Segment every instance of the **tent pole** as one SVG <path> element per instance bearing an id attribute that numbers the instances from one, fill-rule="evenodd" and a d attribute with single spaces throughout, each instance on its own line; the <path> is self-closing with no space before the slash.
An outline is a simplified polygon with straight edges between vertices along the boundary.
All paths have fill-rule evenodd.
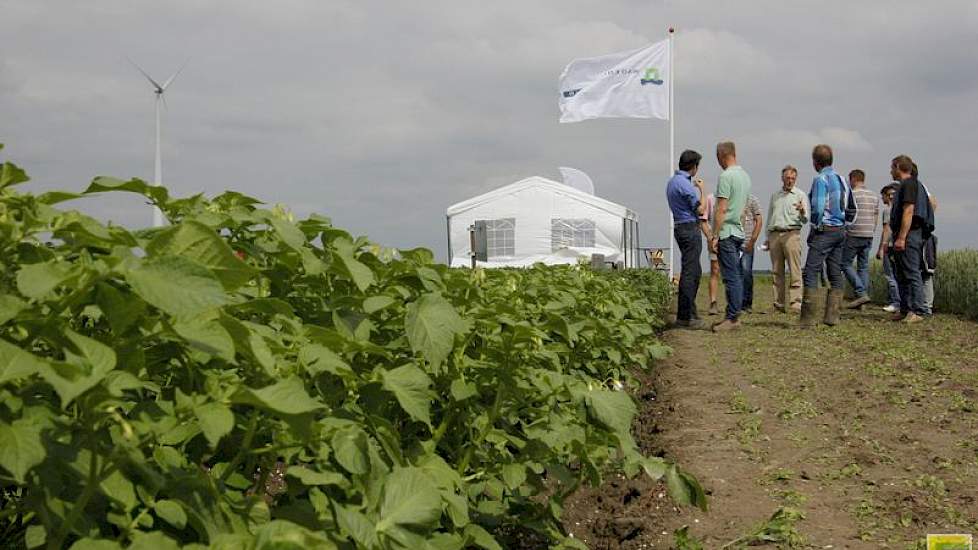
<path id="1" fill-rule="evenodd" d="M 451 267 L 452 261 L 452 255 L 451 232 L 451 217 L 446 215 L 446 223 L 447 229 L 446 233 L 447 237 L 448 253 L 448 266 Z"/>
<path id="2" fill-rule="evenodd" d="M 624 263 L 627 267 L 628 260 L 627 237 L 627 219 L 623 218 L 622 221 L 622 235 L 621 239 L 622 243 L 622 248 L 624 255 Z"/>
<path id="3" fill-rule="evenodd" d="M 640 227 L 636 219 L 635 223 L 636 241 L 636 248 L 638 255 L 637 261 L 635 261 L 636 267 L 641 267 L 641 263 L 642 253 L 640 235 Z"/>

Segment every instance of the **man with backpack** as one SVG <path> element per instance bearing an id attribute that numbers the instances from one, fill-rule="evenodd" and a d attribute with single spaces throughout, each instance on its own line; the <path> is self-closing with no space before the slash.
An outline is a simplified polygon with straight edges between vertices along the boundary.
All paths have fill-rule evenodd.
<path id="1" fill-rule="evenodd" d="M 922 321 L 926 311 L 922 266 L 923 248 L 925 240 L 930 237 L 934 226 L 928 221 L 933 219 L 932 210 L 926 193 L 917 179 L 913 176 L 914 166 L 912 159 L 904 154 L 894 158 L 891 163 L 891 174 L 900 184 L 896 194 L 890 220 L 891 231 L 894 239 L 890 255 L 900 292 L 901 305 L 900 310 L 892 319 L 910 324 Z"/>
<path id="2" fill-rule="evenodd" d="M 933 233 L 936 229 L 935 216 L 937 208 L 937 201 L 925 183 L 919 179 L 918 166 L 914 163 L 911 175 L 916 178 L 925 194 L 927 204 L 918 206 L 918 212 L 927 207 L 928 215 L 925 224 L 930 230 L 930 235 L 925 238 L 922 250 L 922 261 L 921 272 L 924 285 L 924 312 L 928 315 L 932 315 L 934 306 L 934 286 L 937 264 L 937 236 Z"/>
<path id="3" fill-rule="evenodd" d="M 826 266 L 830 287 L 825 301 L 824 324 L 832 326 L 839 322 L 839 312 L 844 292 L 844 277 L 842 271 L 842 261 L 845 242 L 845 230 L 847 223 L 855 220 L 856 208 L 849 185 L 833 170 L 833 151 L 828 145 L 820 144 L 814 147 L 812 154 L 813 166 L 817 173 L 809 193 L 811 229 L 808 238 L 808 250 L 803 276 L 803 291 L 800 324 L 802 328 L 813 328 L 816 324 L 816 299 L 819 277 L 823 264 Z"/>

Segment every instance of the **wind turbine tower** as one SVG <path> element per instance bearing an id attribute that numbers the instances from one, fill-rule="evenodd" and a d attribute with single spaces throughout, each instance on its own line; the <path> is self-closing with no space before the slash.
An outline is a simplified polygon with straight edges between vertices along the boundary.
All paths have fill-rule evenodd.
<path id="1" fill-rule="evenodd" d="M 177 76 L 183 69 L 186 65 L 186 62 L 161 85 L 155 80 L 145 71 L 133 61 L 129 59 L 130 63 L 151 83 L 155 94 L 155 131 L 156 135 L 155 150 L 155 168 L 153 184 L 158 186 L 163 185 L 162 165 L 161 156 L 161 103 L 166 107 L 166 102 L 164 97 L 164 93 Z M 159 227 L 163 225 L 163 216 L 159 208 L 153 206 L 153 223 L 154 227 Z"/>

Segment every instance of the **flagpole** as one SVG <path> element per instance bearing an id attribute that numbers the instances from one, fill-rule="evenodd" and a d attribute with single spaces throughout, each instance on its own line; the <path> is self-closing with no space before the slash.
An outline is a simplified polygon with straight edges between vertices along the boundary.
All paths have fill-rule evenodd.
<path id="1" fill-rule="evenodd" d="M 669 145 L 669 171 L 667 177 L 672 177 L 675 171 L 675 154 L 674 131 L 675 127 L 674 116 L 674 82 L 675 78 L 674 55 L 674 37 L 675 29 L 671 26 L 668 30 L 669 36 Z M 674 217 L 669 212 L 669 243 L 670 247 L 669 266 L 669 277 L 670 283 L 673 279 L 674 273 Z"/>

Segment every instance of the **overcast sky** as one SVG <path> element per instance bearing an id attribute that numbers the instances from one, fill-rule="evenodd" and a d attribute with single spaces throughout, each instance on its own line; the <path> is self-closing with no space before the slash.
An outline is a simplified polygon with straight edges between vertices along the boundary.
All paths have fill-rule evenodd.
<path id="1" fill-rule="evenodd" d="M 446 258 L 445 209 L 451 204 L 533 174 L 559 179 L 558 165 L 577 167 L 591 175 L 599 195 L 639 212 L 644 245 L 666 245 L 668 221 L 662 193 L 668 174 L 668 123 L 654 120 L 596 120 L 573 124 L 558 124 L 557 77 L 570 59 L 635 48 L 663 38 L 669 25 L 676 26 L 676 153 L 688 147 L 705 154 L 701 175 L 713 186 L 719 173 L 712 153 L 718 139 L 734 139 L 762 204 L 779 185 L 780 168 L 787 162 L 800 167 L 799 184 L 807 192 L 812 176 L 810 147 L 823 140 L 835 148 L 837 169 L 863 168 L 874 190 L 887 183 L 890 157 L 909 153 L 920 165 L 922 179 L 939 198 L 938 229 L 944 249 L 976 245 L 978 130 L 978 3 L 974 0 L 906 1 L 783 1 L 518 0 L 468 1 L 281 0 L 274 2 L 189 1 L 3 1 L 0 20 L 0 141 L 8 145 L 1 155 L 25 167 L 34 179 L 29 188 L 82 190 L 96 174 L 153 179 L 153 95 L 148 83 L 124 59 L 128 54 L 158 79 L 165 79 L 188 57 L 189 64 L 167 93 L 163 146 L 165 184 L 177 195 L 235 189 L 304 214 L 314 211 L 331 217 L 336 225 L 394 247 L 428 246 Z M 72 203 L 91 214 L 129 225 L 148 225 L 152 214 L 136 200 L 100 197 Z"/>

